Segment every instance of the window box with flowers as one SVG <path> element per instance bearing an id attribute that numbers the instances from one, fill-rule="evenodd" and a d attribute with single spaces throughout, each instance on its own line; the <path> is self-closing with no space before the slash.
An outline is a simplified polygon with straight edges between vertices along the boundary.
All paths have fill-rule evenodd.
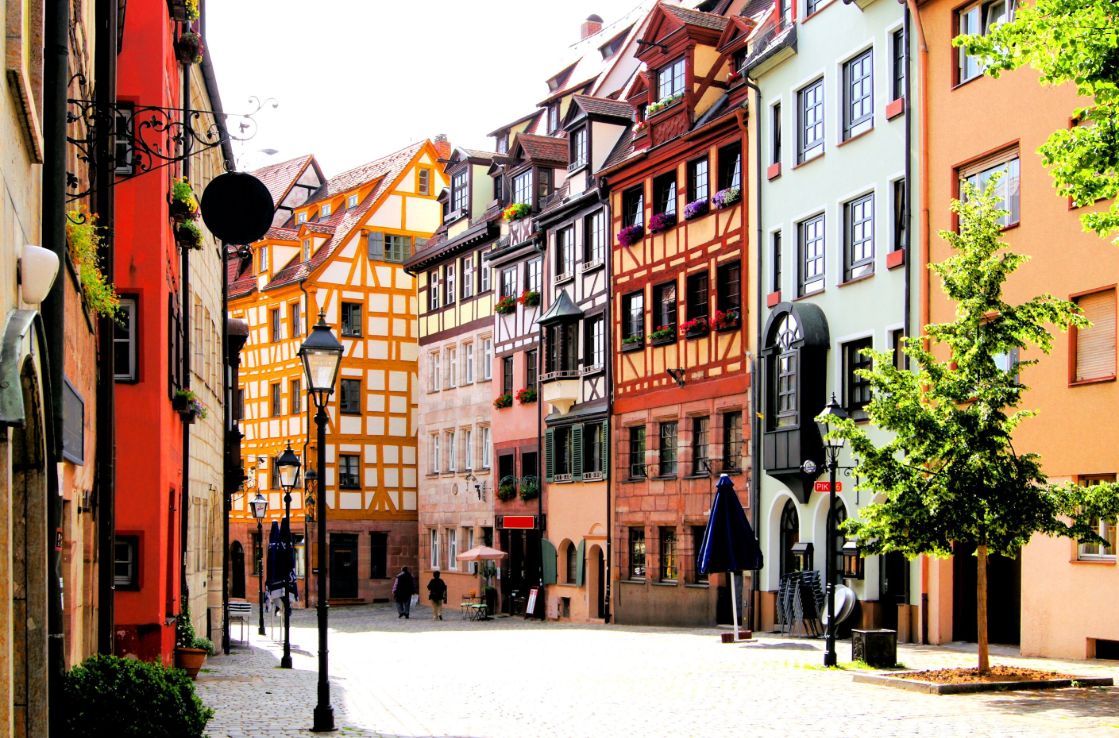
<path id="1" fill-rule="evenodd" d="M 203 235 L 201 230 L 197 223 L 192 220 L 187 220 L 177 223 L 174 227 L 174 233 L 176 242 L 181 248 L 196 249 L 201 249 L 203 240 Z"/>
<path id="2" fill-rule="evenodd" d="M 536 498 L 539 494 L 539 484 L 536 476 L 525 476 L 520 480 L 519 491 L 520 498 L 524 501 L 528 501 Z"/>
<path id="3" fill-rule="evenodd" d="M 174 410 L 179 413 L 185 422 L 192 424 L 196 418 L 200 418 L 205 419 L 208 414 L 208 410 L 193 391 L 188 389 L 183 389 L 175 392 L 172 398 L 172 405 Z"/>
<path id="4" fill-rule="evenodd" d="M 725 311 L 716 310 L 712 319 L 712 327 L 717 331 L 722 332 L 737 329 L 740 325 L 740 311 L 736 308 L 731 308 Z"/>
<path id="5" fill-rule="evenodd" d="M 650 218 L 649 225 L 649 231 L 654 234 L 663 232 L 675 226 L 677 219 L 675 213 L 657 213 Z"/>
<path id="6" fill-rule="evenodd" d="M 621 351 L 626 352 L 641 349 L 644 345 L 644 334 L 634 334 L 623 338 L 621 347 Z"/>
<path id="7" fill-rule="evenodd" d="M 512 476 L 505 476 L 498 483 L 496 495 L 500 501 L 508 501 L 514 498 L 517 493 L 516 479 Z"/>
<path id="8" fill-rule="evenodd" d="M 197 33 L 193 31 L 185 31 L 173 42 L 177 60 L 183 65 L 199 64 L 202 61 L 204 49 L 201 36 Z"/>
<path id="9" fill-rule="evenodd" d="M 662 325 L 653 330 L 650 335 L 650 339 L 651 345 L 657 346 L 675 342 L 676 338 L 676 331 L 675 327 Z"/>
<path id="10" fill-rule="evenodd" d="M 530 205 L 523 203 L 513 203 L 505 208 L 502 212 L 502 216 L 505 221 L 509 222 L 521 219 L 528 216 L 531 211 Z"/>
<path id="11" fill-rule="evenodd" d="M 116 319 L 120 304 L 119 298 L 112 284 L 101 270 L 98 252 L 102 238 L 96 225 L 96 217 L 82 206 L 67 213 L 66 226 L 66 237 L 69 256 L 74 265 L 81 288 L 83 300 L 90 310 L 99 315 Z"/>
<path id="12" fill-rule="evenodd" d="M 686 204 L 684 211 L 684 216 L 685 220 L 691 220 L 706 215 L 709 211 L 709 201 L 706 199 L 699 199 Z"/>
<path id="13" fill-rule="evenodd" d="M 502 409 L 511 407 L 513 400 L 513 398 L 511 394 L 506 393 L 499 396 L 492 402 L 495 409 Z"/>
<path id="14" fill-rule="evenodd" d="M 656 114 L 679 102 L 683 97 L 682 93 L 662 98 L 662 99 L 648 105 L 646 109 L 646 115 L 651 116 Z"/>
<path id="15" fill-rule="evenodd" d="M 643 238 L 645 234 L 643 225 L 639 224 L 635 224 L 621 229 L 618 233 L 617 240 L 620 245 L 628 247 L 637 243 Z"/>
<path id="16" fill-rule="evenodd" d="M 741 190 L 737 187 L 728 187 L 715 193 L 712 199 L 716 207 L 721 209 L 737 203 L 741 197 Z"/>
<path id="17" fill-rule="evenodd" d="M 186 177 L 175 180 L 172 187 L 170 207 L 170 216 L 174 222 L 178 223 L 188 220 L 197 220 L 199 213 L 198 201 Z"/>
<path id="18" fill-rule="evenodd" d="M 527 307 L 534 307 L 540 305 L 540 292 L 533 290 L 526 290 L 518 297 L 517 301 L 521 304 Z"/>
<path id="19" fill-rule="evenodd" d="M 533 388 L 523 388 L 518 390 L 515 396 L 516 400 L 522 405 L 536 402 L 537 398 L 537 391 Z"/>
<path id="20" fill-rule="evenodd" d="M 497 302 L 494 307 L 495 312 L 499 314 L 509 314 L 514 312 L 516 308 L 517 299 L 511 296 L 502 296 Z"/>
<path id="21" fill-rule="evenodd" d="M 707 334 L 709 330 L 709 323 L 706 317 L 701 316 L 687 321 L 681 324 L 680 329 L 685 338 L 696 338 Z"/>

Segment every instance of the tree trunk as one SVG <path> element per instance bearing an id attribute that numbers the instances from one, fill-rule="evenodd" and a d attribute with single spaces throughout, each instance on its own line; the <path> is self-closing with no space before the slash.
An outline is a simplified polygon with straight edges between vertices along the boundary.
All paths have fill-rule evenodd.
<path id="1" fill-rule="evenodd" d="M 985 544 L 977 545 L 977 608 L 978 670 L 980 674 L 988 674 L 990 669 L 989 660 L 988 627 L 987 570 L 988 551 Z"/>

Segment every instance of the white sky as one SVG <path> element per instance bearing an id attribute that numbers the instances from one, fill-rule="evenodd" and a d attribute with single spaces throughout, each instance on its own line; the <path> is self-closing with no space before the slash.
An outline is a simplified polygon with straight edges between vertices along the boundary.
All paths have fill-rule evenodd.
<path id="1" fill-rule="evenodd" d="M 546 80 L 564 67 L 570 45 L 578 41 L 580 24 L 594 12 L 609 25 L 643 0 L 424 0 L 211 0 L 206 3 L 208 51 L 213 62 L 224 109 L 231 113 L 250 111 L 249 96 L 277 99 L 280 107 L 258 113 L 259 132 L 250 142 L 233 144 L 242 169 L 250 169 L 313 152 L 327 177 L 380 157 L 414 141 L 445 132 L 453 144 L 489 150 L 493 144 L 487 133 L 528 113 L 548 94 Z M 272 156 L 259 151 L 268 147 L 279 151 Z"/>

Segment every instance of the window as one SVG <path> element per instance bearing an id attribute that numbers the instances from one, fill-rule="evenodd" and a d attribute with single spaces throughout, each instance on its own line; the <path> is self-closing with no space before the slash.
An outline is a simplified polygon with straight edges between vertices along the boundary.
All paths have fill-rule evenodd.
<path id="1" fill-rule="evenodd" d="M 440 307 L 440 279 L 438 269 L 432 269 L 428 274 L 428 292 L 429 310 L 434 311 Z"/>
<path id="2" fill-rule="evenodd" d="M 1091 523 L 1097 534 L 1108 543 L 1091 542 L 1078 544 L 1077 559 L 1082 560 L 1096 560 L 1101 559 L 1114 560 L 1116 556 L 1117 536 L 1117 520 L 1094 518 Z M 1078 477 L 1077 483 L 1083 486 L 1090 486 L 1102 483 L 1113 483 L 1116 475 L 1110 474 Z"/>
<path id="3" fill-rule="evenodd" d="M 718 162 L 719 170 L 718 175 L 719 189 L 736 188 L 741 188 L 741 143 L 734 143 L 719 149 L 718 156 Z"/>
<path id="4" fill-rule="evenodd" d="M 797 158 L 798 163 L 807 161 L 823 153 L 824 149 L 824 98 L 823 79 L 821 78 L 797 92 L 798 110 L 798 120 L 797 131 L 798 135 Z"/>
<path id="5" fill-rule="evenodd" d="M 706 201 L 709 196 L 709 162 L 707 156 L 693 160 L 688 165 L 688 188 L 687 197 L 688 203 L 701 200 Z"/>
<path id="6" fill-rule="evenodd" d="M 358 194 L 352 194 L 347 197 L 347 208 L 351 208 L 355 207 L 358 203 Z"/>
<path id="7" fill-rule="evenodd" d="M 528 170 L 513 177 L 512 181 L 513 187 L 513 203 L 520 203 L 532 205 L 532 171 Z"/>
<path id="8" fill-rule="evenodd" d="M 906 212 L 908 207 L 906 189 L 906 182 L 903 178 L 892 182 L 892 239 L 891 246 L 892 250 L 901 250 L 907 248 L 908 226 Z"/>
<path id="9" fill-rule="evenodd" d="M 709 473 L 708 456 L 708 432 L 709 420 L 707 416 L 692 418 L 692 466 L 691 475 L 696 476 L 701 476 Z"/>
<path id="10" fill-rule="evenodd" d="M 772 249 L 771 260 L 772 267 L 771 272 L 772 281 L 771 286 L 771 292 L 778 292 L 781 290 L 782 276 L 782 236 L 781 231 L 775 231 L 772 235 L 771 251 Z"/>
<path id="11" fill-rule="evenodd" d="M 568 377 L 578 370 L 577 340 L 577 324 L 573 322 L 565 322 L 548 326 L 546 336 L 545 372 L 563 371 Z"/>
<path id="12" fill-rule="evenodd" d="M 366 234 L 367 248 L 367 252 L 369 260 L 384 260 L 385 256 L 385 235 L 380 232 L 370 232 Z"/>
<path id="13" fill-rule="evenodd" d="M 119 175 L 128 176 L 133 174 L 135 170 L 133 140 L 135 129 L 133 121 L 134 107 L 131 103 L 117 103 L 117 109 L 115 115 L 114 148 L 113 158 L 115 173 Z"/>
<path id="14" fill-rule="evenodd" d="M 272 417 L 278 417 L 283 414 L 282 407 L 281 383 L 272 383 L 270 386 L 270 413 Z"/>
<path id="15" fill-rule="evenodd" d="M 525 352 L 525 373 L 526 379 L 525 386 L 528 388 L 536 389 L 538 384 L 538 352 L 535 348 Z"/>
<path id="16" fill-rule="evenodd" d="M 1073 382 L 1083 382 L 1112 379 L 1116 377 L 1116 290 L 1108 289 L 1074 299 L 1092 325 L 1085 329 L 1072 328 L 1072 349 L 1074 353 Z"/>
<path id="17" fill-rule="evenodd" d="M 806 17 L 816 12 L 826 0 L 806 0 L 805 7 L 805 13 Z"/>
<path id="18" fill-rule="evenodd" d="M 573 427 L 569 425 L 556 427 L 552 430 L 553 478 L 557 481 L 570 481 L 573 475 L 574 468 Z"/>
<path id="19" fill-rule="evenodd" d="M 676 172 L 674 170 L 657 177 L 653 180 L 654 213 L 662 213 L 668 215 L 676 215 L 676 193 L 677 189 Z"/>
<path id="20" fill-rule="evenodd" d="M 397 263 L 402 263 L 411 256 L 412 248 L 412 237 L 400 235 L 385 235 L 385 260 Z"/>
<path id="21" fill-rule="evenodd" d="M 584 247 L 583 260 L 585 265 L 600 264 L 604 263 L 606 220 L 605 213 L 602 209 L 588 216 L 585 220 Z"/>
<path id="22" fill-rule="evenodd" d="M 482 338 L 482 379 L 489 381 L 492 377 L 493 349 L 493 342 L 491 337 Z"/>
<path id="23" fill-rule="evenodd" d="M 844 64 L 843 71 L 843 92 L 844 100 L 843 123 L 843 136 L 845 140 L 869 130 L 873 127 L 873 70 L 872 49 L 869 49 Z"/>
<path id="24" fill-rule="evenodd" d="M 332 205 L 329 203 L 323 203 L 320 208 L 319 218 L 321 219 L 326 218 L 330 216 L 332 212 Z"/>
<path id="25" fill-rule="evenodd" d="M 868 194 L 844 204 L 844 280 L 850 280 L 874 273 L 874 221 L 873 217 L 874 203 L 873 194 Z"/>
<path id="26" fill-rule="evenodd" d="M 464 257 L 462 263 L 462 297 L 465 299 L 473 296 L 475 288 L 475 254 L 471 253 Z"/>
<path id="27" fill-rule="evenodd" d="M 430 562 L 430 568 L 433 570 L 439 570 L 441 561 L 440 550 L 440 543 L 439 534 L 437 529 L 430 529 L 429 534 Z"/>
<path id="28" fill-rule="evenodd" d="M 741 267 L 739 262 L 735 261 L 719 265 L 716 274 L 717 308 L 724 313 L 733 310 L 739 310 L 741 306 Z"/>
<path id="29" fill-rule="evenodd" d="M 441 437 L 439 433 L 431 433 L 430 438 L 429 474 L 439 474 L 441 467 Z"/>
<path id="30" fill-rule="evenodd" d="M 339 409 L 342 414 L 361 414 L 361 383 L 360 379 L 347 378 L 340 379 L 340 407 Z"/>
<path id="31" fill-rule="evenodd" d="M 115 587 L 133 590 L 139 588 L 139 538 L 135 536 L 129 536 L 117 534 L 115 538 L 113 570 L 113 582 Z"/>
<path id="32" fill-rule="evenodd" d="M 490 426 L 483 426 L 481 430 L 482 438 L 482 446 L 481 450 L 482 454 L 481 463 L 483 469 L 489 469 L 491 465 L 492 452 L 491 431 Z"/>
<path id="33" fill-rule="evenodd" d="M 474 383 L 474 344 L 472 342 L 463 344 L 462 348 L 463 352 L 464 376 L 464 384 L 470 384 Z"/>
<path id="34" fill-rule="evenodd" d="M 575 130 L 571 134 L 571 148 L 570 159 L 571 163 L 568 169 L 577 169 L 587 165 L 587 130 L 584 126 Z"/>
<path id="35" fill-rule="evenodd" d="M 798 295 L 803 296 L 824 290 L 825 260 L 824 225 L 824 215 L 820 214 L 798 224 Z"/>
<path id="36" fill-rule="evenodd" d="M 516 286 L 517 268 L 515 266 L 502 269 L 500 277 L 500 297 L 516 297 L 518 293 Z"/>
<path id="37" fill-rule="evenodd" d="M 781 103 L 778 102 L 771 106 L 771 138 L 770 153 L 771 155 L 770 164 L 779 164 L 781 160 Z"/>
<path id="38" fill-rule="evenodd" d="M 896 368 L 904 371 L 907 357 L 904 352 L 902 339 L 906 336 L 904 329 L 894 329 L 889 332 L 890 346 L 893 353 L 893 363 Z"/>
<path id="39" fill-rule="evenodd" d="M 640 185 L 623 192 L 622 199 L 622 223 L 623 227 L 643 224 L 643 186 Z"/>
<path id="40" fill-rule="evenodd" d="M 359 456 L 352 454 L 341 454 L 339 457 L 339 487 L 343 489 L 360 489 L 359 464 Z"/>
<path id="41" fill-rule="evenodd" d="M 866 417 L 865 408 L 871 399 L 871 388 L 869 380 L 856 374 L 857 370 L 871 370 L 872 362 L 870 357 L 861 354 L 862 349 L 872 349 L 872 339 L 868 337 L 843 344 L 842 349 L 843 371 L 843 403 L 849 415 L 854 418 L 861 419 Z"/>
<path id="42" fill-rule="evenodd" d="M 502 394 L 512 394 L 514 389 L 513 370 L 513 356 L 507 356 L 502 358 Z"/>
<path id="43" fill-rule="evenodd" d="M 700 571 L 700 566 L 699 557 L 705 532 L 705 526 L 694 525 L 690 527 L 693 555 L 694 577 L 694 583 L 699 584 L 706 584 L 708 581 L 708 575 Z"/>
<path id="44" fill-rule="evenodd" d="M 458 566 L 457 557 L 458 553 L 457 538 L 457 530 L 450 527 L 447 531 L 447 540 L 448 544 L 447 549 L 448 570 L 457 570 Z"/>
<path id="45" fill-rule="evenodd" d="M 1015 0 L 993 0 L 989 2 L 977 2 L 956 11 L 957 34 L 986 35 L 996 26 L 1013 20 L 1016 4 Z M 957 50 L 957 83 L 963 83 L 981 75 L 984 68 L 979 58 L 967 54 L 965 49 L 962 47 Z"/>
<path id="46" fill-rule="evenodd" d="M 681 57 L 668 64 L 658 72 L 658 101 L 684 94 L 685 59 Z"/>
<path id="47" fill-rule="evenodd" d="M 302 413 L 302 401 L 301 378 L 296 378 L 289 381 L 289 400 L 291 408 L 291 414 L 296 415 Z"/>
<path id="48" fill-rule="evenodd" d="M 137 322 L 137 299 L 133 297 L 121 297 L 117 318 L 113 325 L 114 377 L 115 381 L 132 382 L 138 381 Z"/>
<path id="49" fill-rule="evenodd" d="M 676 582 L 679 573 L 677 555 L 676 532 L 674 528 L 662 527 L 658 529 L 660 562 L 659 580 Z"/>
<path id="50" fill-rule="evenodd" d="M 420 195 L 429 195 L 431 192 L 431 186 L 430 182 L 431 178 L 431 170 L 426 168 L 418 168 L 417 173 L 417 190 Z"/>
<path id="51" fill-rule="evenodd" d="M 270 338 L 271 342 L 279 342 L 282 338 L 281 319 L 280 310 L 276 308 L 270 310 Z"/>
<path id="52" fill-rule="evenodd" d="M 480 283 L 479 291 L 483 293 L 491 290 L 491 268 L 483 261 L 479 269 L 480 275 L 479 279 Z"/>
<path id="53" fill-rule="evenodd" d="M 296 214 L 296 224 L 304 224 L 307 220 L 308 213 L 305 211 Z"/>
<path id="54" fill-rule="evenodd" d="M 446 454 L 446 462 L 444 465 L 444 470 L 452 473 L 457 471 L 457 438 L 456 431 L 453 429 L 446 432 L 445 446 Z"/>
<path id="55" fill-rule="evenodd" d="M 635 426 L 628 429 L 629 466 L 629 477 L 633 479 L 646 478 L 645 461 L 645 426 Z"/>
<path id="56" fill-rule="evenodd" d="M 622 301 L 623 339 L 632 339 L 631 343 L 640 341 L 644 336 L 644 319 L 643 292 L 637 291 L 624 296 Z"/>
<path id="57" fill-rule="evenodd" d="M 268 271 L 269 257 L 268 247 L 261 247 L 258 253 L 258 271 L 262 273 Z"/>
<path id="58" fill-rule="evenodd" d="M 742 413 L 738 411 L 723 413 L 723 454 L 722 463 L 724 471 L 737 471 L 741 469 L 741 464 L 743 437 Z"/>
<path id="59" fill-rule="evenodd" d="M 301 246 L 301 260 L 305 262 L 309 260 L 311 255 L 311 239 L 303 239 Z"/>
<path id="60" fill-rule="evenodd" d="M 574 275 L 575 253 L 575 237 L 574 225 L 556 230 L 555 246 L 555 281 L 559 281 Z M 539 272 L 539 263 L 536 259 L 537 271 Z"/>
<path id="61" fill-rule="evenodd" d="M 362 329 L 361 304 L 343 302 L 341 306 L 342 319 L 341 330 L 341 334 L 345 336 L 358 337 L 362 335 Z"/>
<path id="62" fill-rule="evenodd" d="M 449 305 L 455 302 L 456 296 L 456 270 L 455 265 L 452 261 L 445 266 L 445 304 Z"/>
<path id="63" fill-rule="evenodd" d="M 770 429 L 788 427 L 796 424 L 797 400 L 797 364 L 798 352 L 794 345 L 803 338 L 795 317 L 791 313 L 783 317 L 777 328 L 774 344 L 777 350 L 771 358 L 771 382 L 772 394 L 769 399 L 770 405 Z"/>
<path id="64" fill-rule="evenodd" d="M 584 338 L 584 366 L 588 369 L 601 369 L 605 366 L 604 335 L 604 315 L 597 315 L 586 320 L 585 325 L 586 334 Z"/>
<path id="65" fill-rule="evenodd" d="M 997 173 L 1002 174 L 996 186 L 996 194 L 1000 197 L 999 208 L 1008 212 L 998 220 L 1004 228 L 1018 223 L 1020 216 L 1020 170 L 1018 152 L 1014 149 L 979 161 L 960 170 L 960 179 L 969 183 L 979 190 L 983 190 L 991 178 Z"/>
<path id="66" fill-rule="evenodd" d="M 659 465 L 658 476 L 675 476 L 677 472 L 677 422 L 672 421 L 659 423 L 659 444 L 658 455 Z"/>
<path id="67" fill-rule="evenodd" d="M 585 478 L 595 474 L 600 478 L 604 467 L 605 431 L 605 422 L 587 423 L 583 427 L 582 439 L 583 443 L 582 472 Z"/>
<path id="68" fill-rule="evenodd" d="M 468 174 L 465 170 L 452 176 L 451 211 L 454 213 L 465 212 L 468 200 Z"/>
<path id="69" fill-rule="evenodd" d="M 537 202 L 538 206 L 543 203 L 552 191 L 552 170 L 548 169 L 541 169 L 537 171 L 537 181 L 538 197 Z"/>
<path id="70" fill-rule="evenodd" d="M 579 560 L 576 546 L 570 542 L 565 548 L 565 581 L 570 584 L 575 584 L 577 580 L 579 568 Z"/>
<path id="71" fill-rule="evenodd" d="M 663 328 L 672 329 L 674 339 L 677 320 L 677 287 L 675 281 L 654 286 L 653 291 L 653 324 L 655 331 Z"/>
<path id="72" fill-rule="evenodd" d="M 388 534 L 385 532 L 370 532 L 371 555 L 370 560 L 371 564 L 370 579 L 386 579 L 388 575 L 387 557 L 388 549 Z"/>
<path id="73" fill-rule="evenodd" d="M 645 533 L 643 528 L 634 527 L 629 528 L 628 547 L 629 579 L 644 579 L 646 572 L 646 556 Z"/>
<path id="74" fill-rule="evenodd" d="M 686 287 L 687 315 L 689 321 L 701 318 L 707 319 L 709 314 L 709 277 L 707 271 L 693 273 L 687 277 Z"/>
<path id="75" fill-rule="evenodd" d="M 559 128 L 559 102 L 555 102 L 547 105 L 548 123 L 548 133 L 555 133 Z"/>
<path id="76" fill-rule="evenodd" d="M 898 29 L 891 34 L 891 99 L 896 100 L 903 98 L 905 90 L 906 64 L 906 47 L 903 29 Z"/>
<path id="77" fill-rule="evenodd" d="M 458 383 L 458 358 L 457 347 L 451 346 L 446 348 L 446 376 L 445 387 L 450 388 L 456 387 Z"/>
<path id="78" fill-rule="evenodd" d="M 290 305 L 291 334 L 293 338 L 303 335 L 303 329 L 301 315 L 301 304 L 297 302 Z"/>

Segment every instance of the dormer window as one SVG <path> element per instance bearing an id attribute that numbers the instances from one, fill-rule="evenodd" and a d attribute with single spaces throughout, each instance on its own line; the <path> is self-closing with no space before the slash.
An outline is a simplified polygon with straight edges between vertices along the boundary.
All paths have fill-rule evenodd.
<path id="1" fill-rule="evenodd" d="M 320 208 L 320 218 L 325 218 L 331 215 L 332 210 L 330 203 L 323 203 Z"/>
<path id="2" fill-rule="evenodd" d="M 684 77 L 685 59 L 681 57 L 659 70 L 658 78 L 658 101 L 682 95 L 684 91 Z"/>
<path id="3" fill-rule="evenodd" d="M 347 208 L 351 208 L 355 207 L 358 203 L 358 194 L 350 194 L 347 199 Z"/>
<path id="4" fill-rule="evenodd" d="M 451 212 L 461 211 L 465 211 L 467 207 L 468 197 L 468 176 L 466 170 L 453 175 L 452 182 L 452 191 Z"/>
<path id="5" fill-rule="evenodd" d="M 507 136 L 503 135 L 495 137 L 496 141 L 496 145 L 497 153 L 503 154 L 507 152 L 508 147 L 508 143 Z"/>
<path id="6" fill-rule="evenodd" d="M 263 273 L 268 271 L 269 266 L 268 251 L 267 247 L 259 249 L 258 256 L 258 271 Z"/>
<path id="7" fill-rule="evenodd" d="M 302 224 L 307 221 L 307 211 L 302 211 L 304 212 L 299 212 L 296 216 L 296 224 Z"/>
<path id="8" fill-rule="evenodd" d="M 569 168 L 573 170 L 583 167 L 587 164 L 587 130 L 584 126 L 573 131 L 570 138 L 571 142 L 571 151 L 570 158 L 571 164 Z"/>
<path id="9" fill-rule="evenodd" d="M 532 172 L 529 170 L 513 177 L 512 186 L 513 184 L 513 203 L 532 204 Z"/>
<path id="10" fill-rule="evenodd" d="M 311 239 L 302 239 L 302 261 L 307 261 L 310 259 L 311 249 Z"/>
<path id="11" fill-rule="evenodd" d="M 548 129 L 549 133 L 553 133 L 557 131 L 559 127 L 559 102 L 548 104 Z"/>

